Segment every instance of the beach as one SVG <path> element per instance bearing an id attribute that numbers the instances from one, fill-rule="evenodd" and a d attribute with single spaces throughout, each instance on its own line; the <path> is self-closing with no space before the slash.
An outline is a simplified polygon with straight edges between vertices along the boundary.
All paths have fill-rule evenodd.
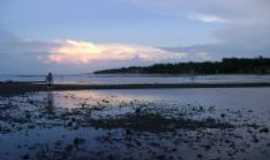
<path id="1" fill-rule="evenodd" d="M 0 84 L 0 94 L 26 93 L 29 92 L 51 91 L 59 91 L 86 90 L 105 90 L 126 89 L 182 89 L 191 88 L 189 89 L 196 88 L 259 88 L 270 87 L 270 83 L 263 83 L 265 82 L 257 83 L 192 83 L 170 84 L 117 84 L 96 84 L 92 85 L 84 84 L 54 84 L 50 86 L 49 85 L 45 83 L 41 84 L 29 83 L 13 82 L 11 83 L 6 83 Z"/>
<path id="2" fill-rule="evenodd" d="M 221 0 L 187 0 L 79 0 L 74 1 L 62 0 L 0 0 L 0 160 L 270 160 L 270 16 L 270 0 L 239 0 L 235 1 Z"/>
<path id="3" fill-rule="evenodd" d="M 116 89 L 165 89 L 172 88 L 170 89 L 201 88 L 254 88 L 270 87 L 270 75 L 198 75 L 194 77 L 191 77 L 187 75 L 171 75 L 167 74 L 163 75 L 159 74 L 154 74 L 150 75 L 144 74 L 106 74 L 102 75 L 88 74 L 84 74 L 82 75 L 54 75 L 54 85 L 49 88 L 47 84 L 44 80 L 46 76 L 38 75 L 27 75 L 0 76 L 1 83 L 0 81 L 0 93 L 4 94 L 9 93 L 18 93 L 38 91 L 54 91 L 77 90 Z"/>
<path id="4" fill-rule="evenodd" d="M 1 159 L 142 159 L 195 159 L 258 159 L 267 160 L 270 154 L 269 117 L 270 112 L 268 96 L 270 92 L 270 88 L 208 88 L 178 89 L 140 89 L 132 90 L 128 89 L 104 90 L 99 90 L 32 92 L 16 95 L 0 96 L 1 117 L 0 122 L 1 126 L 0 135 Z"/>

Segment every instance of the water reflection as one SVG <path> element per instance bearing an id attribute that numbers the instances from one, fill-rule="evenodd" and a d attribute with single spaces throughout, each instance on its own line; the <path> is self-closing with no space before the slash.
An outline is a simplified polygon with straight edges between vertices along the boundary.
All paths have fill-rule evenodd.
<path id="1" fill-rule="evenodd" d="M 269 94 L 270 89 L 210 89 L 198 90 L 132 90 L 55 92 L 44 92 L 6 98 L 0 96 L 0 149 L 0 159 L 68 159 L 78 160 L 83 159 L 195 159 L 260 159 L 267 160 L 270 154 L 269 152 L 270 142 L 268 121 L 260 121 L 265 117 L 269 118 L 269 114 L 263 116 L 256 111 L 264 108 L 268 109 L 265 113 L 269 113 L 269 103 L 263 95 Z M 251 107 L 259 101 L 255 108 Z M 182 105 L 183 101 L 189 105 Z M 199 105 L 194 104 L 196 99 Z M 246 105 L 246 108 L 239 108 Z"/>
<path id="2" fill-rule="evenodd" d="M 52 91 L 48 91 L 50 92 L 47 92 L 46 104 L 45 109 L 48 114 L 54 114 L 55 112 L 54 99 L 54 95 Z"/>

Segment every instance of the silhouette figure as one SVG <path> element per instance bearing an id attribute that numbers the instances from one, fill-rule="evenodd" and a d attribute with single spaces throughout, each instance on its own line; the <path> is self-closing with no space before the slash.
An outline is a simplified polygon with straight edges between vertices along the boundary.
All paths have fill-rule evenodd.
<path id="1" fill-rule="evenodd" d="M 46 82 L 49 87 L 51 87 L 53 83 L 53 76 L 51 72 L 47 74 L 49 75 L 46 76 Z"/>

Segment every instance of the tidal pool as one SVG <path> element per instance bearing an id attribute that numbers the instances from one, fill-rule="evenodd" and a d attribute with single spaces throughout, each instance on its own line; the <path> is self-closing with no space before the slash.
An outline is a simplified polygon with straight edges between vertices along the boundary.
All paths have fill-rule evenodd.
<path id="1" fill-rule="evenodd" d="M 258 159 L 267 160 L 270 155 L 270 98 L 270 88 L 226 89 L 183 89 L 127 90 L 74 91 L 29 93 L 22 95 L 0 95 L 0 159 L 10 160 L 23 159 L 52 159 L 81 159 L 161 159 L 213 159 Z"/>

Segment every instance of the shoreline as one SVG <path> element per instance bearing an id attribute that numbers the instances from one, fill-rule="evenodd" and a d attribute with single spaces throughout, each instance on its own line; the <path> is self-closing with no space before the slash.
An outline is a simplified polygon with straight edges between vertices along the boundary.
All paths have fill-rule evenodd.
<path id="1" fill-rule="evenodd" d="M 100 90 L 123 89 L 182 89 L 203 88 L 255 88 L 270 87 L 270 82 L 250 82 L 228 83 L 177 83 L 171 84 L 167 83 L 137 84 L 54 84 L 50 87 L 49 88 L 46 84 L 21 82 L 15 82 L 11 83 L 0 83 L 0 92 L 1 94 L 10 93 L 21 93 L 28 92 L 51 91 L 56 91 L 79 90 Z"/>

